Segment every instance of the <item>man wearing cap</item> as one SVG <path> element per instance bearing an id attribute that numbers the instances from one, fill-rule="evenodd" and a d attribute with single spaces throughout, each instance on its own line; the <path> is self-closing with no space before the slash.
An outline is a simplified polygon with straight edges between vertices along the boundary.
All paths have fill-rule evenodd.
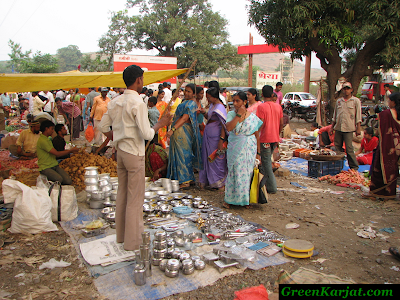
<path id="1" fill-rule="evenodd" d="M 94 138 L 93 143 L 97 145 L 101 145 L 105 140 L 105 137 L 99 129 L 99 125 L 101 120 L 103 116 L 107 111 L 107 106 L 110 101 L 111 101 L 109 97 L 107 95 L 108 91 L 108 87 L 102 87 L 100 91 L 101 95 L 94 98 L 93 100 L 93 104 L 90 115 L 91 121 L 93 122 L 94 126 L 94 131 L 95 135 Z"/>
<path id="2" fill-rule="evenodd" d="M 172 91 L 170 90 L 171 84 L 170 82 L 163 82 L 163 89 L 165 93 L 165 94 L 162 100 L 166 102 L 167 103 L 169 103 L 172 97 Z"/>
<path id="3" fill-rule="evenodd" d="M 33 116 L 28 116 L 29 129 L 26 129 L 21 132 L 17 140 L 15 145 L 10 145 L 9 150 L 11 154 L 22 159 L 32 159 L 36 157 L 37 142 L 40 136 L 40 123 L 37 121 L 33 121 Z"/>
<path id="4" fill-rule="evenodd" d="M 345 82 L 342 86 L 341 92 L 343 96 L 338 99 L 337 98 L 335 110 L 332 121 L 332 126 L 330 130 L 330 136 L 335 129 L 335 135 L 334 142 L 336 150 L 343 152 L 343 142 L 345 143 L 347 160 L 350 168 L 353 169 L 358 170 L 358 165 L 354 151 L 353 144 L 352 146 L 353 132 L 355 131 L 357 136 L 361 134 L 361 123 L 362 119 L 361 114 L 361 104 L 360 100 L 352 95 L 353 89 L 350 82 Z"/>

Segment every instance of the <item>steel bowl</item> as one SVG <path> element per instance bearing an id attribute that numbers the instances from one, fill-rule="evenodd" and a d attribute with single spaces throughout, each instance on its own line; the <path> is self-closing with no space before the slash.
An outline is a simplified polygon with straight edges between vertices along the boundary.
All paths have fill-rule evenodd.
<path id="1" fill-rule="evenodd" d="M 143 206 L 143 212 L 150 213 L 154 211 L 154 207 L 150 204 L 148 203 L 144 203 Z"/>
<path id="2" fill-rule="evenodd" d="M 167 250 L 168 249 L 164 249 L 156 250 L 158 249 L 153 249 L 153 257 L 157 259 L 165 258 Z"/>
<path id="3" fill-rule="evenodd" d="M 194 261 L 194 268 L 197 270 L 204 270 L 205 268 L 205 263 L 204 261 L 199 259 L 199 260 Z"/>
<path id="4" fill-rule="evenodd" d="M 179 270 L 172 270 L 167 269 L 165 270 L 165 274 L 167 277 L 174 278 L 175 278 L 179 276 Z"/>
<path id="5" fill-rule="evenodd" d="M 92 185 L 96 185 L 96 187 L 99 183 L 98 179 L 94 177 L 87 177 L 89 178 L 85 178 L 84 182 L 86 186 Z"/>
<path id="6" fill-rule="evenodd" d="M 89 207 L 92 209 L 100 209 L 104 207 L 103 202 L 98 200 L 90 200 L 89 203 Z"/>
<path id="7" fill-rule="evenodd" d="M 154 235 L 154 239 L 159 241 L 164 240 L 165 240 L 167 235 L 165 231 L 163 230 L 159 230 L 155 232 Z"/>
<path id="8" fill-rule="evenodd" d="M 191 260 L 190 258 L 190 254 L 186 252 L 182 252 L 184 253 L 181 253 L 179 257 L 180 261 L 184 262 L 182 261 L 186 260 Z"/>
<path id="9" fill-rule="evenodd" d="M 114 207 L 115 209 L 116 205 L 116 201 L 107 201 L 103 202 L 104 206 L 109 207 Z"/>
<path id="10" fill-rule="evenodd" d="M 188 194 L 184 193 L 171 193 L 173 194 L 169 194 L 173 197 L 175 198 L 173 199 L 181 199 L 183 198 Z"/>
<path id="11" fill-rule="evenodd" d="M 157 259 L 153 257 L 152 256 L 151 261 L 152 265 L 156 266 L 160 266 L 159 265 L 163 258 Z"/>
<path id="12" fill-rule="evenodd" d="M 111 183 L 118 182 L 118 177 L 110 177 L 109 183 L 110 182 Z"/>
<path id="13" fill-rule="evenodd" d="M 191 258 L 194 263 L 196 260 L 201 260 L 201 257 L 196 255 L 197 256 L 192 256 Z"/>
<path id="14" fill-rule="evenodd" d="M 91 166 L 89 167 L 85 167 L 85 177 L 90 176 L 95 176 L 97 179 L 98 173 L 98 167 L 96 166 Z"/>
<path id="15" fill-rule="evenodd" d="M 164 204 L 163 204 L 159 206 L 159 210 L 163 213 L 166 214 L 164 213 L 169 213 L 171 212 L 173 208 L 172 205 Z"/>
<path id="16" fill-rule="evenodd" d="M 114 190 L 118 190 L 118 182 L 113 182 L 112 185 L 112 189 Z"/>
<path id="17" fill-rule="evenodd" d="M 99 178 L 99 182 L 98 182 L 100 187 L 111 185 L 110 184 L 108 180 L 103 180 L 105 179 L 101 180 Z"/>
<path id="18" fill-rule="evenodd" d="M 117 197 L 117 191 L 116 190 L 112 190 L 111 192 L 111 196 L 110 196 L 112 201 L 116 201 Z"/>
<path id="19" fill-rule="evenodd" d="M 111 199 L 110 200 L 111 195 L 111 191 L 104 191 L 104 196 L 105 200 L 107 198 L 109 198 L 110 201 Z"/>
<path id="20" fill-rule="evenodd" d="M 94 200 L 103 200 L 104 198 L 104 193 L 101 191 L 92 191 L 91 194 L 91 199 Z"/>
<path id="21" fill-rule="evenodd" d="M 106 207 L 101 210 L 103 211 L 101 211 L 104 216 L 104 217 L 110 213 L 113 212 L 115 212 L 115 207 Z"/>
<path id="22" fill-rule="evenodd" d="M 167 263 L 166 269 L 167 268 L 169 270 L 179 270 L 180 263 L 178 259 L 169 259 Z"/>
<path id="23" fill-rule="evenodd" d="M 154 192 L 146 192 L 145 191 L 144 196 L 146 199 L 151 199 L 157 197 L 157 194 Z"/>
<path id="24" fill-rule="evenodd" d="M 161 201 L 168 201 L 173 200 L 173 197 L 168 195 L 169 196 L 161 196 L 159 197 Z"/>
<path id="25" fill-rule="evenodd" d="M 92 193 L 94 191 L 98 191 L 99 189 L 98 185 L 88 185 L 85 187 L 85 191 L 89 193 Z"/>
<path id="26" fill-rule="evenodd" d="M 177 237 L 175 240 L 175 242 L 176 246 L 181 247 L 183 247 L 185 242 L 184 241 L 182 238 Z"/>
<path id="27" fill-rule="evenodd" d="M 182 273 L 185 275 L 190 275 L 194 273 L 194 269 L 196 268 L 192 267 L 190 268 L 184 268 L 182 269 Z"/>
<path id="28" fill-rule="evenodd" d="M 167 248 L 167 244 L 166 240 L 160 240 L 162 241 L 154 240 L 153 243 L 153 249 L 159 250 Z"/>
<path id="29" fill-rule="evenodd" d="M 110 181 L 110 173 L 104 173 L 97 175 L 99 176 L 99 180 L 105 180 Z"/>
<path id="30" fill-rule="evenodd" d="M 165 190 L 159 190 L 158 192 L 157 190 L 157 195 L 161 196 L 165 196 L 169 195 L 169 192 Z"/>
<path id="31" fill-rule="evenodd" d="M 149 190 L 154 191 L 161 191 L 165 189 L 163 187 L 153 186 L 149 188 L 151 189 Z"/>
<path id="32" fill-rule="evenodd" d="M 167 266 L 168 260 L 169 259 L 162 259 L 159 265 L 160 270 L 164 272 L 165 272 Z"/>
<path id="33" fill-rule="evenodd" d="M 103 192 L 108 192 L 112 191 L 112 186 L 110 185 L 105 185 L 107 186 L 102 186 L 101 189 Z"/>
<path id="34" fill-rule="evenodd" d="M 177 260 L 179 259 L 180 255 L 182 252 L 183 251 L 179 249 L 175 249 L 172 253 L 172 257 Z"/>
<path id="35" fill-rule="evenodd" d="M 182 267 L 183 269 L 188 268 L 192 268 L 194 265 L 193 261 L 190 258 L 182 260 Z M 186 254 L 188 254 L 187 252 Z"/>
<path id="36" fill-rule="evenodd" d="M 106 217 L 106 219 L 110 222 L 115 222 L 115 213 L 116 215 L 115 210 L 114 212 L 110 212 Z"/>

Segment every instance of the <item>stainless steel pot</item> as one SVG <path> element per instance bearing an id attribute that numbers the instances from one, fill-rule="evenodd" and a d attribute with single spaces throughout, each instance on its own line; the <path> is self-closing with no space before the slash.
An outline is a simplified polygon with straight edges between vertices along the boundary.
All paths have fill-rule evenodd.
<path id="1" fill-rule="evenodd" d="M 98 185 L 88 185 L 85 187 L 85 191 L 89 193 L 92 193 L 94 191 L 98 191 L 99 189 Z"/>
<path id="2" fill-rule="evenodd" d="M 110 173 L 103 173 L 98 175 L 100 181 L 101 180 L 106 180 L 108 183 L 110 180 Z"/>
<path id="3" fill-rule="evenodd" d="M 149 231 L 145 231 L 143 232 L 142 233 L 142 244 L 147 245 L 149 245 L 151 242 L 151 238 L 150 233 Z"/>
<path id="4" fill-rule="evenodd" d="M 205 262 L 202 260 L 197 260 L 194 262 L 194 266 L 196 270 L 204 270 L 205 268 Z"/>
<path id="5" fill-rule="evenodd" d="M 152 265 L 156 266 L 160 266 L 159 265 L 162 260 L 162 258 L 158 259 L 157 259 L 153 257 L 151 259 Z"/>
<path id="6" fill-rule="evenodd" d="M 89 203 L 90 208 L 93 209 L 100 209 L 104 207 L 102 200 L 98 201 L 100 200 L 90 200 Z"/>
<path id="7" fill-rule="evenodd" d="M 117 192 L 118 191 L 114 190 L 112 191 L 111 192 L 111 196 L 110 196 L 112 201 L 116 201 L 117 197 Z"/>
<path id="8" fill-rule="evenodd" d="M 112 190 L 118 190 L 118 182 L 113 182 L 112 185 Z"/>
<path id="9" fill-rule="evenodd" d="M 96 185 L 97 186 L 99 182 L 97 178 L 91 177 L 87 178 L 85 178 L 84 182 L 86 186 Z"/>
<path id="10" fill-rule="evenodd" d="M 155 240 L 162 241 L 160 240 L 165 240 L 166 238 L 166 232 L 163 230 L 159 230 L 155 232 L 154 235 Z"/>
<path id="11" fill-rule="evenodd" d="M 190 258 L 190 254 L 185 252 L 184 252 L 180 254 L 179 258 L 182 262 L 186 260 L 189 260 Z M 190 260 L 191 262 L 193 261 L 191 260 Z"/>
<path id="12" fill-rule="evenodd" d="M 103 192 L 108 192 L 112 191 L 112 186 L 110 185 L 105 185 L 107 186 L 102 186 L 101 189 Z"/>
<path id="13" fill-rule="evenodd" d="M 179 271 L 177 270 L 172 270 L 166 269 L 165 271 L 165 275 L 168 277 L 173 278 L 178 277 L 179 273 Z"/>
<path id="14" fill-rule="evenodd" d="M 194 266 L 193 261 L 190 258 L 182 260 L 182 267 L 183 269 L 188 268 L 190 268 Z"/>
<path id="15" fill-rule="evenodd" d="M 91 200 L 102 200 L 104 199 L 104 195 L 102 191 L 92 191 L 91 196 Z"/>
<path id="16" fill-rule="evenodd" d="M 167 244 L 166 240 L 158 241 L 159 240 L 154 240 L 153 243 L 153 249 L 160 250 L 167 248 Z"/>
<path id="17" fill-rule="evenodd" d="M 157 250 L 159 249 L 153 249 L 153 257 L 157 259 L 165 258 L 167 250 L 168 249 L 163 249 Z"/>
<path id="18" fill-rule="evenodd" d="M 167 263 L 167 267 L 165 267 L 169 270 L 179 270 L 180 263 L 179 260 L 175 259 L 169 259 Z"/>
<path id="19" fill-rule="evenodd" d="M 134 269 L 134 280 L 136 285 L 141 286 L 146 284 L 146 276 L 145 272 L 146 270 L 144 266 L 145 265 L 136 265 Z"/>
<path id="20" fill-rule="evenodd" d="M 149 245 L 143 245 L 143 244 L 139 246 L 140 254 L 141 259 L 144 260 L 149 260 L 150 258 L 150 249 Z"/>
<path id="21" fill-rule="evenodd" d="M 85 175 L 84 173 L 85 177 L 87 177 L 92 176 L 97 178 L 98 176 L 98 167 L 96 166 L 88 166 L 90 167 L 85 167 Z"/>
<path id="22" fill-rule="evenodd" d="M 168 259 L 162 259 L 159 265 L 160 270 L 164 272 L 166 270 L 167 262 L 168 264 Z"/>
<path id="23" fill-rule="evenodd" d="M 192 267 L 190 268 L 184 268 L 182 269 L 182 273 L 185 275 L 190 275 L 194 273 L 194 269 L 196 268 Z"/>
<path id="24" fill-rule="evenodd" d="M 115 222 L 115 212 L 110 212 L 106 217 L 109 222 Z"/>
<path id="25" fill-rule="evenodd" d="M 99 180 L 99 186 L 102 187 L 110 185 L 108 180 Z"/>
<path id="26" fill-rule="evenodd" d="M 146 270 L 145 273 L 146 277 L 151 277 L 152 274 L 151 269 L 151 260 L 144 260 L 143 262 Z"/>

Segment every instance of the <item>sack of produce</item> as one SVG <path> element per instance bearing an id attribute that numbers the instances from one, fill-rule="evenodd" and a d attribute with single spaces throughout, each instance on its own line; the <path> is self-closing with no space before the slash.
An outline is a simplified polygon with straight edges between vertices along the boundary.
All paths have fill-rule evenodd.
<path id="1" fill-rule="evenodd" d="M 52 201 L 52 208 L 51 213 L 53 222 L 68 221 L 72 220 L 76 218 L 78 214 L 78 208 L 76 195 L 74 187 L 70 185 L 66 185 L 62 186 L 58 183 L 52 183 L 49 190 L 49 194 Z"/>
<path id="2" fill-rule="evenodd" d="M 4 203 L 14 203 L 11 226 L 9 230 L 12 233 L 25 233 L 34 234 L 51 231 L 58 231 L 57 226 L 51 221 L 51 211 L 52 205 L 51 200 L 46 189 L 38 188 L 35 187 L 31 188 L 16 180 L 7 179 L 2 182 L 4 201 Z"/>

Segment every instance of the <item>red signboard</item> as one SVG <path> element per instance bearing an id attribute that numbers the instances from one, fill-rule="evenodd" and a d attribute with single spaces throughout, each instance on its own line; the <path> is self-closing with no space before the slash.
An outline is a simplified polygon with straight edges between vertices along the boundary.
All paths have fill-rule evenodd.
<path id="1" fill-rule="evenodd" d="M 263 45 L 252 45 L 242 46 L 238 46 L 238 54 L 247 54 L 245 55 L 251 54 L 270 53 L 274 53 L 281 52 L 277 46 L 270 45 L 266 44 L 261 44 Z M 292 51 L 290 48 L 286 48 L 281 51 L 283 52 L 287 52 Z"/>
<path id="2" fill-rule="evenodd" d="M 128 66 L 134 64 L 140 66 L 142 69 L 151 71 L 164 70 L 170 70 L 177 69 L 177 58 L 175 57 L 150 56 L 131 55 L 114 54 L 114 72 L 121 72 Z M 171 82 L 172 88 L 176 87 L 177 81 L 177 76 L 169 79 L 165 80 Z M 158 83 L 154 84 L 158 86 Z"/>

